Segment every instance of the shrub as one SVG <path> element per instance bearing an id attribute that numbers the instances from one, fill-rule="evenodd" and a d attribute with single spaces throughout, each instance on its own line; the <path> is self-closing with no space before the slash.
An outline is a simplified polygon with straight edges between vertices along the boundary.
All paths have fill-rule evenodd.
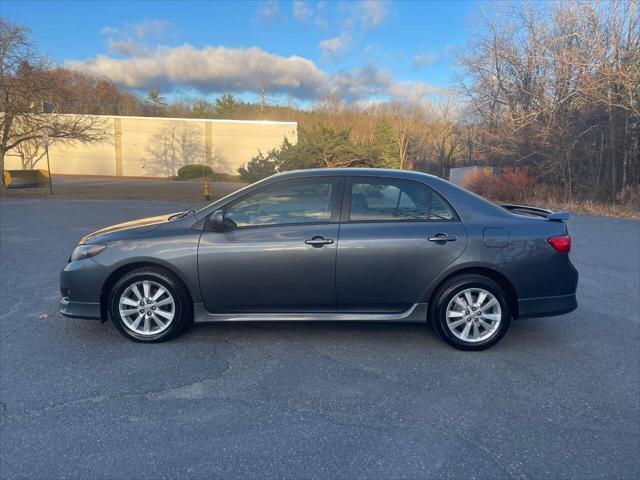
<path id="1" fill-rule="evenodd" d="M 180 168 L 177 173 L 178 178 L 183 179 L 200 178 L 213 176 L 213 172 L 210 166 L 195 164 L 190 165 L 186 165 Z"/>
<path id="2" fill-rule="evenodd" d="M 245 165 L 239 168 L 238 171 L 241 180 L 248 183 L 252 183 L 270 176 L 278 172 L 276 161 L 272 157 L 273 151 L 271 151 L 265 156 L 260 151 L 257 156 L 252 159 Z"/>
<path id="3" fill-rule="evenodd" d="M 461 183 L 463 187 L 477 194 L 492 200 L 498 201 L 524 203 L 533 197 L 536 186 L 536 182 L 526 169 L 512 170 L 505 170 L 499 177 L 479 170 L 472 172 L 465 176 Z"/>
<path id="4" fill-rule="evenodd" d="M 534 178 L 530 175 L 526 169 L 511 169 L 503 172 L 498 179 L 498 186 L 499 191 L 495 192 L 496 198 L 505 201 L 522 203 L 532 198 L 536 184 Z"/>
<path id="5" fill-rule="evenodd" d="M 480 170 L 476 170 L 471 172 L 464 177 L 461 183 L 462 187 L 489 199 L 495 199 L 496 197 L 498 179 L 495 175 L 484 172 Z"/>

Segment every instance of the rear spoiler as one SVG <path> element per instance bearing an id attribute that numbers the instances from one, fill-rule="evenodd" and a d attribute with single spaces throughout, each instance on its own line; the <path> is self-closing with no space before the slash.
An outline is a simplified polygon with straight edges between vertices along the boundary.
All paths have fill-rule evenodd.
<path id="1" fill-rule="evenodd" d="M 500 206 L 512 213 L 528 215 L 540 216 L 552 221 L 564 221 L 568 220 L 570 216 L 570 212 L 566 211 L 559 211 L 555 212 L 545 209 L 536 207 L 510 204 L 501 204 Z"/>

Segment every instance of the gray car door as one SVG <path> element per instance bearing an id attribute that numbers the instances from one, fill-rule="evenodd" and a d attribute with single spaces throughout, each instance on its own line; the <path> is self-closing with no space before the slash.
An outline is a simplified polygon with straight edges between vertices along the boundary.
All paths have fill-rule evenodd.
<path id="1" fill-rule="evenodd" d="M 380 178 L 354 177 L 346 182 L 341 218 L 340 239 L 337 256 L 336 287 L 339 312 L 360 312 L 364 313 L 401 312 L 412 306 L 432 281 L 463 252 L 467 242 L 467 233 L 449 204 L 439 195 L 427 186 L 419 182 Z"/>
<path id="2" fill-rule="evenodd" d="M 237 226 L 219 232 L 203 231 L 199 247 L 198 262 L 201 289 L 206 309 L 211 313 L 269 312 L 274 313 L 305 312 L 335 312 L 337 308 L 335 286 L 335 261 L 338 242 L 340 198 L 343 181 L 332 177 L 317 177 L 285 181 L 263 187 L 225 207 L 225 222 L 233 221 Z"/>

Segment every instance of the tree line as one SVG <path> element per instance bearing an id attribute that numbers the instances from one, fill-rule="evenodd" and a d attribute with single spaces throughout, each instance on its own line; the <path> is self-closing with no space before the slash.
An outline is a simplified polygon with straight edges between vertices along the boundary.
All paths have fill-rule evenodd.
<path id="1" fill-rule="evenodd" d="M 459 60 L 461 68 L 459 85 L 469 119 L 474 129 L 473 152 L 470 156 L 480 162 L 528 168 L 541 183 L 562 189 L 570 199 L 588 199 L 611 201 L 634 193 L 639 202 L 640 164 L 638 144 L 640 133 L 640 15 L 637 0 L 613 0 L 598 2 L 568 2 L 503 4 L 498 10 L 486 15 L 483 22 L 471 35 L 472 40 Z"/>
<path id="2" fill-rule="evenodd" d="M 99 141 L 100 120 L 56 120 L 45 112 L 119 115 L 297 121 L 299 126 L 299 141 L 294 145 L 285 140 L 279 148 L 259 154 L 238 171 L 244 180 L 253 181 L 278 171 L 309 167 L 364 166 L 422 170 L 447 178 L 452 166 L 491 165 L 503 169 L 523 169 L 533 180 L 530 196 L 542 198 L 549 195 L 568 200 L 640 201 L 640 104 L 640 14 L 637 0 L 614 0 L 606 2 L 521 2 L 498 5 L 483 12 L 458 60 L 456 87 L 450 93 L 419 104 L 385 102 L 356 107 L 332 96 L 303 109 L 290 100 L 287 104 L 268 103 L 263 89 L 258 102 L 244 102 L 228 92 L 211 101 L 203 97 L 184 97 L 167 100 L 158 89 L 142 94 L 123 90 L 108 80 L 53 66 L 38 55 L 30 41 L 29 30 L 0 19 L 0 110 L 2 114 L 0 161 L 10 149 L 33 149 L 43 132 L 62 141 Z"/>

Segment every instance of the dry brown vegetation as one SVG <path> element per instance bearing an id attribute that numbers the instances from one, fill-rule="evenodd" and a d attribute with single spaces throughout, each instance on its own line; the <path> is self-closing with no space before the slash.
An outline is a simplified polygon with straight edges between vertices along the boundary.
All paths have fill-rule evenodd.
<path id="1" fill-rule="evenodd" d="M 538 183 L 526 169 L 518 170 L 508 169 L 497 175 L 480 171 L 475 171 L 468 174 L 463 180 L 461 186 L 497 203 L 509 203 L 533 205 L 555 210 L 567 210 L 575 213 L 640 219 L 640 189 L 627 189 L 624 193 L 628 196 L 617 203 L 609 203 L 590 200 L 568 200 L 564 191 L 545 184 Z"/>

